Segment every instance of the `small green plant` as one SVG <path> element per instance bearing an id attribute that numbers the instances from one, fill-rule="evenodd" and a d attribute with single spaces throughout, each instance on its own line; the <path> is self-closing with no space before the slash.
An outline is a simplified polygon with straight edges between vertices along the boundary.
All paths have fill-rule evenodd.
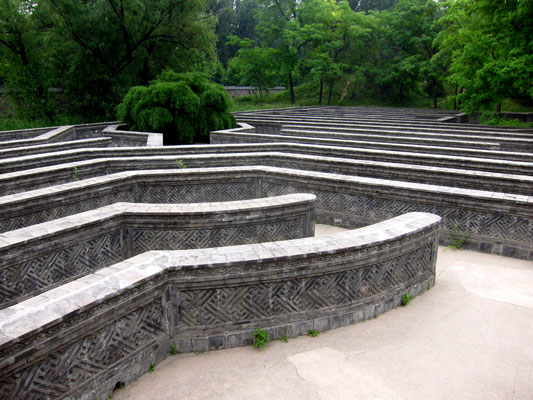
<path id="1" fill-rule="evenodd" d="M 253 341 L 252 345 L 257 348 L 260 349 L 264 348 L 270 341 L 269 333 L 265 330 L 260 328 L 256 328 L 253 332 L 254 341 Z"/>
<path id="2" fill-rule="evenodd" d="M 73 169 L 73 180 L 75 181 L 79 180 L 79 178 L 77 166 L 76 165 Z"/>
<path id="3" fill-rule="evenodd" d="M 280 340 L 285 343 L 288 343 L 288 337 L 284 335 L 282 335 Z"/>
<path id="4" fill-rule="evenodd" d="M 457 250 L 461 249 L 466 241 L 470 235 L 470 232 L 467 231 L 463 233 L 460 232 L 458 224 L 454 224 L 452 232 L 445 228 L 445 232 L 447 233 L 448 239 L 450 243 L 447 247 L 452 249 Z"/>
<path id="5" fill-rule="evenodd" d="M 154 372 L 156 365 L 153 363 L 151 363 L 149 367 L 148 372 L 150 373 Z"/>
<path id="6" fill-rule="evenodd" d="M 181 169 L 187 168 L 188 167 L 184 164 L 183 160 L 180 159 L 175 161 L 176 166 Z"/>
<path id="7" fill-rule="evenodd" d="M 179 352 L 176 347 L 177 346 L 171 345 L 170 347 L 169 354 L 172 355 L 177 355 Z"/>
<path id="8" fill-rule="evenodd" d="M 315 330 L 311 329 L 309 331 L 308 329 L 307 335 L 311 337 L 317 337 L 319 334 L 319 332 Z"/>
<path id="9" fill-rule="evenodd" d="M 402 296 L 402 300 L 401 302 L 402 306 L 404 306 L 408 305 L 411 300 L 412 300 L 412 296 L 409 294 L 405 294 Z"/>

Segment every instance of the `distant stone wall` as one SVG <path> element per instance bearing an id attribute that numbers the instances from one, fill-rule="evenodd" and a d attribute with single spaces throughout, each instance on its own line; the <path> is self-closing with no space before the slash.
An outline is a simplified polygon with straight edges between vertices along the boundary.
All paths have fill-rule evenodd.
<path id="1" fill-rule="evenodd" d="M 443 217 L 442 243 L 448 243 L 448 233 L 457 230 L 459 235 L 468 235 L 465 247 L 491 253 L 525 259 L 533 259 L 533 196 L 528 196 L 422 184 L 281 168 L 259 166 L 239 167 L 138 171 L 123 172 L 84 180 L 82 186 L 78 181 L 39 190 L 0 197 L 0 231 L 5 232 L 119 202 L 172 203 L 193 203 L 207 201 L 226 201 L 274 196 L 295 193 L 311 193 L 317 196 L 316 216 L 320 222 L 354 228 L 378 222 L 407 212 L 430 212 Z"/>
<path id="2" fill-rule="evenodd" d="M 224 88 L 230 97 L 238 97 L 249 96 L 258 94 L 258 88 L 251 86 L 225 86 Z M 267 89 L 267 92 L 272 93 L 279 93 L 285 91 L 285 87 L 276 87 Z"/>
<path id="3" fill-rule="evenodd" d="M 167 358 L 171 344 L 180 352 L 201 351 L 247 345 L 252 341 L 252 331 L 257 327 L 267 329 L 272 339 L 302 335 L 310 329 L 321 331 L 332 329 L 374 317 L 399 305 L 403 294 L 415 295 L 434 285 L 439 216 L 415 212 L 376 225 L 323 237 L 210 249 L 148 252 L 72 282 L 0 311 L 0 397 L 8 399 L 50 398 L 106 399 L 118 382 L 128 383 L 146 372 L 151 364 Z"/>
<path id="4" fill-rule="evenodd" d="M 315 196 L 307 194 L 292 195 L 226 203 L 205 203 L 182 205 L 117 203 L 103 208 L 0 234 L 0 309 L 70 280 L 87 274 L 149 250 L 170 250 L 215 247 L 308 237 L 314 235 L 314 210 Z"/>
<path id="5" fill-rule="evenodd" d="M 125 171 L 157 169 L 176 169 L 180 162 L 188 168 L 260 165 L 357 176 L 454 187 L 468 187 L 472 189 L 494 192 L 501 192 L 528 195 L 533 195 L 533 176 L 488 172 L 484 172 L 420 165 L 414 165 L 366 160 L 356 160 L 335 158 L 325 156 L 278 152 L 257 152 L 230 154 L 222 153 L 218 154 L 185 155 L 181 156 L 122 157 L 106 158 L 63 164 L 39 170 L 25 170 L 10 174 L 0 175 L 0 196 L 18 193 L 64 183 L 73 182 L 75 178 L 84 179 Z"/>
<path id="6" fill-rule="evenodd" d="M 35 129 L 0 132 L 0 151 L 6 152 L 8 149 L 12 151 L 23 152 L 25 148 L 32 147 L 31 151 L 26 149 L 27 154 L 34 154 L 86 147 L 79 144 L 93 142 L 92 147 L 124 147 L 128 146 L 132 147 L 141 146 L 155 147 L 163 145 L 162 137 L 162 133 L 139 132 L 120 130 L 120 124 L 108 122 L 110 123 L 87 124 L 68 126 L 63 126 L 55 128 L 39 128 Z M 6 157 L 17 157 L 20 155 L 6 155 Z M 105 135 L 108 139 L 101 137 Z M 51 144 L 56 143 L 55 147 Z"/>
<path id="7" fill-rule="evenodd" d="M 112 147 L 124 147 L 128 146 L 141 147 L 154 147 L 163 146 L 163 133 L 141 132 L 119 130 L 120 125 L 111 125 L 103 130 L 102 135 L 112 138 Z"/>

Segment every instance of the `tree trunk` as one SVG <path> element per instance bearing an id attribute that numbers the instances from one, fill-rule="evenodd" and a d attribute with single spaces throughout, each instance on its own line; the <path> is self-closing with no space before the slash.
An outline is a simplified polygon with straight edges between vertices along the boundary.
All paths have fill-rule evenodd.
<path id="1" fill-rule="evenodd" d="M 400 98 L 400 104 L 403 108 L 403 97 L 404 85 L 402 80 L 400 83 L 400 94 L 399 92 Z"/>
<path id="2" fill-rule="evenodd" d="M 323 79 L 320 79 L 320 83 L 319 96 L 319 100 L 318 104 L 320 105 L 322 104 L 323 88 Z"/>
<path id="3" fill-rule="evenodd" d="M 331 79 L 331 83 L 329 89 L 327 105 L 331 105 L 331 101 L 333 89 L 334 83 L 336 81 L 332 80 Z"/>
<path id="4" fill-rule="evenodd" d="M 292 72 L 289 72 L 288 79 L 289 77 L 289 85 L 290 91 L 291 105 L 295 105 L 295 94 L 294 90 L 293 81 Z"/>
<path id="5" fill-rule="evenodd" d="M 496 108 L 497 114 L 498 112 L 498 117 L 500 116 L 501 112 L 501 103 L 497 103 Z"/>
<path id="6" fill-rule="evenodd" d="M 437 109 L 437 95 L 434 95 L 433 98 L 433 108 L 436 109 Z"/>
<path id="7" fill-rule="evenodd" d="M 454 98 L 454 110 L 457 110 L 457 102 L 458 88 L 458 84 L 455 85 Z"/>

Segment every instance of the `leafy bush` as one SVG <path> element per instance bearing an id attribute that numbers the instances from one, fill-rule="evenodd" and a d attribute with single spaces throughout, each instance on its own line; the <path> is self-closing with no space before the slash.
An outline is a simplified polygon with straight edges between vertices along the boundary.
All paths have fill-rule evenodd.
<path id="1" fill-rule="evenodd" d="M 193 73 L 179 74 L 171 70 L 166 70 L 154 81 L 148 87 L 142 86 L 131 87 L 118 108 L 118 118 L 129 125 L 131 130 L 163 132 L 165 145 L 191 143 L 196 141 L 207 142 L 210 131 L 231 128 L 236 126 L 235 118 L 228 112 L 230 103 L 229 97 L 222 86 L 210 82 L 200 74 Z"/>

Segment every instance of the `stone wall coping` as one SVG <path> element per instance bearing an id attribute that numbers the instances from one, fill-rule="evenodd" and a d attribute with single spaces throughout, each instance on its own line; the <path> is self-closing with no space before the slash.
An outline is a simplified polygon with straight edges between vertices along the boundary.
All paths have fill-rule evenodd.
<path id="1" fill-rule="evenodd" d="M 5 148 L 0 148 L 0 157 L 4 158 L 9 157 L 9 153 L 13 153 L 22 152 L 26 151 L 30 153 L 35 152 L 41 152 L 48 151 L 52 152 L 60 148 L 78 147 L 87 146 L 92 146 L 97 147 L 106 145 L 110 142 L 110 138 L 102 137 L 97 138 L 83 139 L 77 140 L 73 140 L 42 144 L 30 146 L 25 146 Z"/>
<path id="2" fill-rule="evenodd" d="M 248 151 L 259 151 L 264 148 L 266 152 L 277 151 L 292 151 L 297 152 L 301 150 L 324 150 L 324 146 L 319 145 L 283 142 L 274 143 L 245 143 L 225 144 L 195 145 L 152 147 L 91 148 L 66 150 L 45 154 L 40 154 L 17 157 L 0 160 L 0 166 L 29 161 L 39 162 L 48 159 L 66 157 L 71 159 L 79 156 L 79 161 L 84 160 L 105 157 L 120 156 L 129 151 L 136 152 L 137 156 L 176 155 L 183 155 L 187 152 L 197 151 L 204 154 L 225 151 L 252 149 Z M 501 160 L 490 158 L 444 155 L 429 153 L 419 153 L 413 152 L 409 153 L 398 151 L 365 148 L 363 149 L 337 146 L 326 146 L 330 151 L 340 151 L 347 155 L 353 155 L 356 159 L 360 153 L 376 155 L 399 156 L 408 156 L 412 158 L 420 158 L 430 160 L 465 162 L 473 162 L 483 164 L 508 166 L 513 165 L 520 167 L 533 167 L 533 162 L 510 160 Z"/>
<path id="3" fill-rule="evenodd" d="M 445 199 L 449 199 L 455 203 L 458 197 L 487 201 L 498 200 L 498 207 L 504 207 L 506 202 L 510 205 L 523 204 L 533 204 L 533 196 L 522 195 L 434 185 L 356 176 L 351 176 L 320 172 L 296 170 L 285 168 L 258 166 L 249 166 L 247 167 L 222 167 L 129 171 L 111 174 L 34 190 L 0 197 L 0 206 L 7 207 L 11 204 L 26 200 L 33 200 L 37 198 L 51 196 L 58 197 L 73 190 L 84 191 L 92 187 L 96 188 L 103 185 L 110 187 L 122 183 L 123 185 L 156 177 L 161 178 L 178 176 L 190 179 L 195 175 L 238 174 L 248 174 L 252 177 L 258 177 L 262 174 L 268 176 L 274 174 L 288 177 L 322 179 L 333 182 L 351 183 L 360 187 L 367 186 L 389 191 L 398 189 L 428 193 L 436 196 L 440 195 Z"/>
<path id="4" fill-rule="evenodd" d="M 9 149 L 22 147 L 27 146 L 34 146 L 41 143 L 46 144 L 58 136 L 60 137 L 66 133 L 73 131 L 72 133 L 74 133 L 75 126 L 71 125 L 67 125 L 63 126 L 46 128 L 37 128 L 34 130 L 38 132 L 47 129 L 44 133 L 39 134 L 35 137 L 31 138 L 11 140 L 0 142 L 0 146 L 4 148 L 9 148 Z M 15 134 L 20 131 L 10 131 L 5 133 Z M 29 132 L 32 130 L 22 131 L 23 132 Z"/>
<path id="5" fill-rule="evenodd" d="M 146 147 L 156 147 L 163 146 L 163 134 L 155 132 L 149 132 L 129 131 L 119 130 L 119 127 L 124 125 L 117 124 L 119 125 L 111 125 L 104 129 L 102 133 L 104 135 L 117 135 L 120 137 L 125 137 L 134 138 L 137 140 L 146 140 Z"/>
<path id="6" fill-rule="evenodd" d="M 369 166 L 416 171 L 440 172 L 460 176 L 464 175 L 476 177 L 481 177 L 518 180 L 533 183 L 533 176 L 518 174 L 510 174 L 495 172 L 463 169 L 381 161 L 352 159 L 348 158 L 301 154 L 276 151 L 262 152 L 198 154 L 149 156 L 137 156 L 103 157 L 82 161 L 78 161 L 19 171 L 0 174 L 0 182 L 5 179 L 16 179 L 44 173 L 65 170 L 71 170 L 75 167 L 79 168 L 85 166 L 98 166 L 119 167 L 121 163 L 136 161 L 140 163 L 148 161 L 175 161 L 180 160 L 184 161 L 203 159 L 207 160 L 248 158 L 253 157 L 275 158 L 308 161 L 321 161 L 336 164 L 346 164 L 356 166 Z"/>
<path id="7" fill-rule="evenodd" d="M 169 251 L 149 251 L 43 293 L 30 299 L 0 310 L 0 349 L 6 348 L 28 337 L 39 333 L 51 326 L 120 294 L 171 270 L 179 270 L 184 271 L 201 268 L 216 269 L 230 264 L 235 265 L 254 263 L 261 263 L 267 271 L 269 263 L 300 258 L 306 258 L 375 246 L 416 233 L 440 223 L 441 217 L 428 213 L 409 213 L 379 223 L 354 230 L 337 233 L 325 236 L 266 243 L 202 249 Z M 10 364 L 13 360 L 0 360 L 0 368 Z M 190 279 L 185 276 L 184 280 Z"/>
<path id="8" fill-rule="evenodd" d="M 529 154 L 518 152 L 496 150 L 476 149 L 457 147 L 451 147 L 428 145 L 423 145 L 387 142 L 376 142 L 360 140 L 344 140 L 331 138 L 300 136 L 293 136 L 274 134 L 270 134 L 243 132 L 236 132 L 229 130 L 224 131 L 212 132 L 211 135 L 215 134 L 222 135 L 232 135 L 237 137 L 267 139 L 265 140 L 279 141 L 298 140 L 306 143 L 327 145 L 329 147 L 337 145 L 342 142 L 349 143 L 354 146 L 361 145 L 372 145 L 376 147 L 386 147 L 392 150 L 396 148 L 408 149 L 409 151 L 415 153 L 424 149 L 435 151 L 449 152 L 454 151 L 474 155 L 472 156 L 493 158 L 500 157 L 530 158 Z M 438 153 L 439 157 L 442 154 Z"/>
<path id="9" fill-rule="evenodd" d="M 323 127 L 334 129 L 348 128 L 349 130 L 367 126 L 380 130 L 384 128 L 403 128 L 403 130 L 416 131 L 421 131 L 426 134 L 439 134 L 439 132 L 456 132 L 463 135 L 466 132 L 471 133 L 495 135 L 504 139 L 511 133 L 525 138 L 530 137 L 533 132 L 530 128 L 504 127 L 499 127 L 483 125 L 439 123 L 438 121 L 403 120 L 389 119 L 384 118 L 380 119 L 359 119 L 355 121 L 352 119 L 345 120 L 328 117 L 311 117 L 300 116 L 296 118 L 293 116 L 267 115 L 249 115 L 238 113 L 234 113 L 239 123 L 251 123 L 252 125 L 256 122 L 262 124 L 280 124 L 286 127 L 311 125 L 315 127 L 318 122 Z"/>
<path id="10" fill-rule="evenodd" d="M 241 213 L 245 212 L 253 213 L 246 218 L 252 219 L 254 211 L 264 211 L 276 208 L 282 208 L 316 201 L 316 196 L 312 194 L 302 193 L 256 199 L 221 202 L 197 203 L 165 204 L 135 203 L 120 202 L 93 210 L 76 214 L 4 233 L 0 233 L 0 252 L 16 246 L 24 245 L 61 233 L 82 229 L 88 225 L 122 217 L 146 215 L 173 217 L 201 215 L 221 213 L 229 215 L 233 213 Z M 258 217 L 262 216 L 257 212 Z"/>

